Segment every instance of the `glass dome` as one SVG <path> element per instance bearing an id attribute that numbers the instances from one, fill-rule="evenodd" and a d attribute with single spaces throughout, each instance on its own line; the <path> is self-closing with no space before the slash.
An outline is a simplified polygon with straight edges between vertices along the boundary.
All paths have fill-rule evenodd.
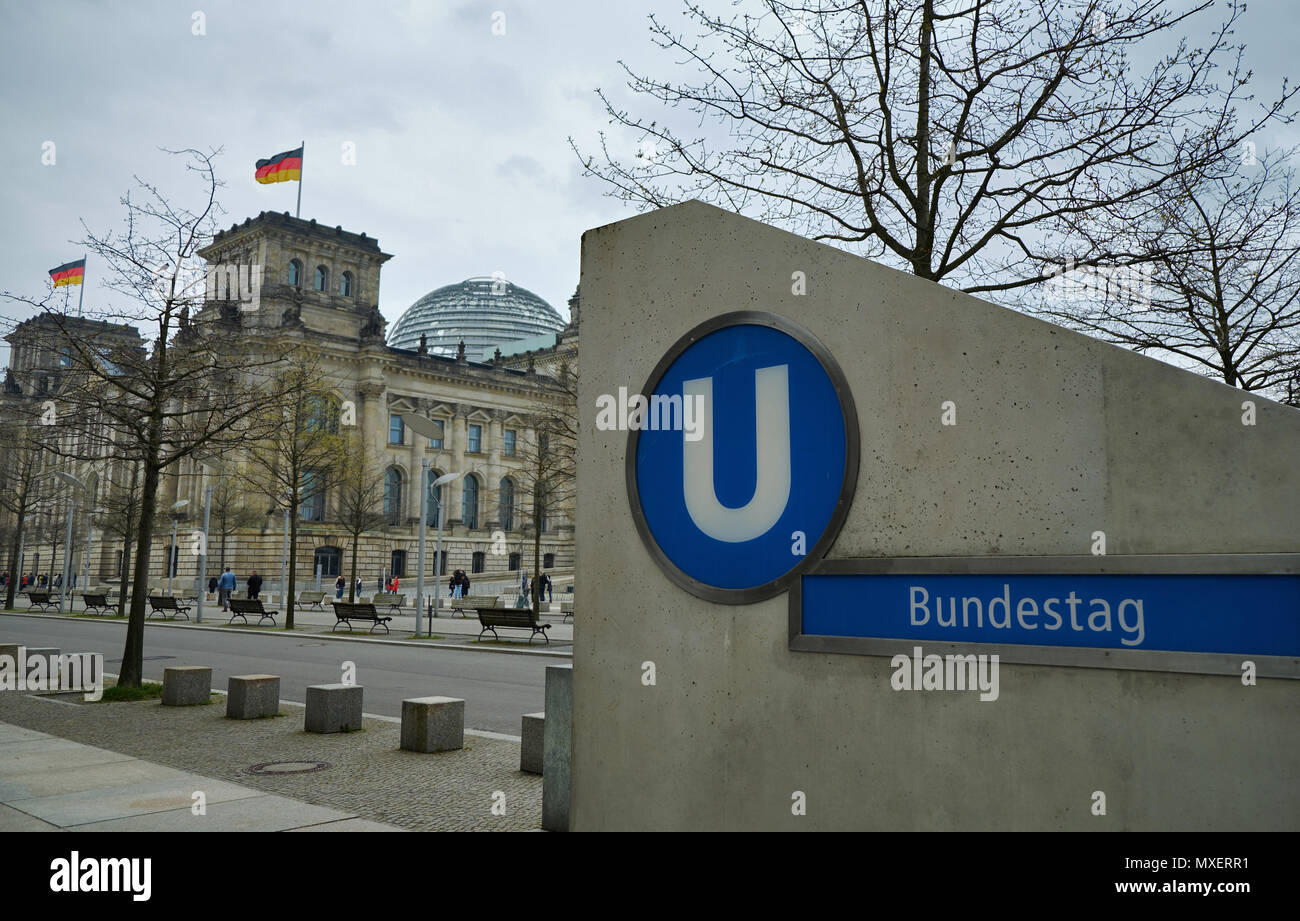
<path id="1" fill-rule="evenodd" d="M 485 348 L 562 330 L 566 324 L 557 311 L 537 295 L 498 276 L 473 278 L 437 289 L 422 297 L 403 313 L 393 326 L 387 342 L 392 347 L 415 350 L 422 334 L 426 336 L 429 353 L 455 357 L 459 341 L 464 341 L 467 355 L 476 359 Z"/>

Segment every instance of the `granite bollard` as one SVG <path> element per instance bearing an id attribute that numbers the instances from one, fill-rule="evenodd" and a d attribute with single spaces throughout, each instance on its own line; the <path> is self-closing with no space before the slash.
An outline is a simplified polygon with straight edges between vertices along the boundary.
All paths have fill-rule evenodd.
<path id="1" fill-rule="evenodd" d="M 253 719 L 279 715 L 279 696 L 280 680 L 279 676 L 262 674 L 253 675 L 233 676 L 228 681 L 227 706 L 227 717 L 234 719 Z"/>
<path id="2" fill-rule="evenodd" d="M 165 706 L 184 706 L 208 703 L 211 691 L 212 667 L 194 666 L 175 666 L 164 668 L 162 703 Z"/>
<path id="3" fill-rule="evenodd" d="M 529 773 L 543 775 L 544 759 L 545 712 L 525 714 L 522 719 L 520 771 Z"/>
<path id="4" fill-rule="evenodd" d="M 400 746 L 403 750 L 430 753 L 463 749 L 465 700 L 445 697 L 432 696 L 421 698 L 407 699 L 402 701 L 401 741 Z"/>
<path id="5" fill-rule="evenodd" d="M 363 687 L 359 685 L 339 684 L 308 686 L 306 696 L 305 732 L 330 733 L 360 730 L 362 726 Z"/>

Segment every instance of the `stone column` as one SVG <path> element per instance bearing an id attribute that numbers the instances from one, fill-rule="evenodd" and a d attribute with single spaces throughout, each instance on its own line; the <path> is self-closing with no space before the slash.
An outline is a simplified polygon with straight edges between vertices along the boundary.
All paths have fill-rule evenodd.
<path id="1" fill-rule="evenodd" d="M 484 519 L 489 530 L 499 528 L 501 515 L 499 482 L 503 474 L 501 463 L 502 441 L 502 421 L 506 414 L 500 410 L 492 410 L 490 423 L 485 434 L 488 457 L 487 465 L 484 473 L 487 495 L 485 504 L 485 512 L 490 508 L 491 514 Z"/>
<path id="2" fill-rule="evenodd" d="M 451 423 L 452 437 L 451 455 L 454 470 L 468 475 L 465 450 L 467 446 L 467 407 L 462 404 L 454 407 Z M 454 483 L 449 496 L 443 497 L 448 499 L 449 519 L 463 523 L 463 477 Z"/>

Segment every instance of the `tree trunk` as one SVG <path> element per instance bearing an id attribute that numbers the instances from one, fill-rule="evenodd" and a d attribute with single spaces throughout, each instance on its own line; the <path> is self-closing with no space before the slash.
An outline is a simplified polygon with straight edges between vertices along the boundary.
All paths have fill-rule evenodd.
<path id="1" fill-rule="evenodd" d="M 128 533 L 123 543 L 123 557 L 118 574 L 120 585 L 119 589 L 118 616 L 123 617 L 126 613 L 126 607 L 127 591 L 129 583 L 131 534 Z"/>
<path id="2" fill-rule="evenodd" d="M 916 204 L 916 239 L 911 261 L 914 274 L 924 278 L 932 277 L 933 221 L 930 211 L 930 199 L 932 180 L 929 161 L 930 143 L 929 107 L 931 40 L 933 28 L 933 0 L 925 0 L 922 17 L 919 51 L 917 129 Z"/>
<path id="3" fill-rule="evenodd" d="M 534 506 L 534 577 L 532 581 L 532 607 L 535 618 L 540 616 L 540 551 L 541 517 L 537 503 L 535 501 Z"/>
<path id="4" fill-rule="evenodd" d="M 125 646 L 118 681 L 119 686 L 140 687 L 142 680 L 143 638 L 149 582 L 149 566 L 154 523 L 157 505 L 157 493 L 160 481 L 160 470 L 151 464 L 146 463 L 140 507 L 140 522 L 137 540 L 132 599 Z"/>
<path id="5" fill-rule="evenodd" d="M 348 587 L 349 599 L 349 603 L 355 603 L 356 599 L 355 594 L 355 590 L 357 574 L 357 560 L 359 539 L 359 535 L 354 534 L 353 539 L 351 569 Z"/>
<path id="6" fill-rule="evenodd" d="M 23 512 L 19 511 L 18 525 L 15 530 L 10 549 L 9 581 L 6 590 L 6 596 L 4 606 L 6 610 L 13 610 L 16 593 L 16 587 L 21 575 L 17 570 L 21 564 L 18 558 L 23 536 L 22 521 Z"/>
<path id="7" fill-rule="evenodd" d="M 294 603 L 296 583 L 295 566 L 297 543 L 298 517 L 298 504 L 295 500 L 291 503 L 290 512 L 289 531 L 288 578 L 285 603 L 286 616 L 285 621 L 285 629 L 290 630 L 294 629 Z"/>

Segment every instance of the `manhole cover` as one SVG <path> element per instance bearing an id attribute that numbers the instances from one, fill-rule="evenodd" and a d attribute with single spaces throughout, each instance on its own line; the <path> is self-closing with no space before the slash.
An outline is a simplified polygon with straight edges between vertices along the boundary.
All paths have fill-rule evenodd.
<path id="1" fill-rule="evenodd" d="M 311 761 L 281 761 L 256 764 L 246 769 L 246 773 L 256 775 L 304 774 L 323 770 L 331 767 L 331 763 Z"/>

